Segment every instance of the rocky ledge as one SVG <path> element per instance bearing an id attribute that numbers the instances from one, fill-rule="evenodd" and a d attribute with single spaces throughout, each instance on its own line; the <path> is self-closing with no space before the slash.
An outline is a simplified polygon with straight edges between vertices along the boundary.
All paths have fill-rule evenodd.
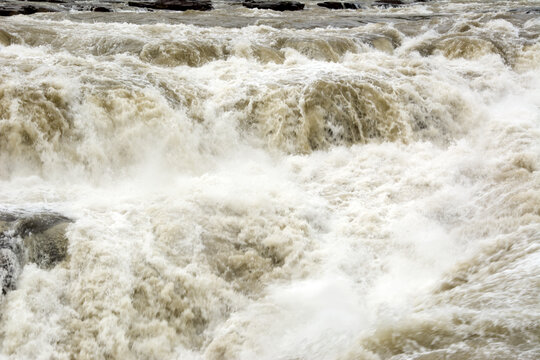
<path id="1" fill-rule="evenodd" d="M 129 1 L 127 5 L 134 7 L 139 7 L 152 9 L 167 10 L 181 11 L 192 10 L 205 11 L 213 9 L 212 0 L 159 0 L 157 1 Z"/>
<path id="2" fill-rule="evenodd" d="M 22 14 L 27 15 L 33 14 L 39 12 L 54 12 L 59 10 L 53 7 L 45 5 L 35 4 L 27 4 L 23 2 L 11 2 L 9 3 L 0 3 L 0 16 L 9 16 Z"/>
<path id="3" fill-rule="evenodd" d="M 11 290 L 15 289 L 17 278 L 26 263 L 35 263 L 39 268 L 50 269 L 65 259 L 67 254 L 68 241 L 65 234 L 66 227 L 72 220 L 60 214 L 43 212 L 29 214 L 22 212 L 0 212 L 0 285 L 4 294 Z"/>
<path id="4" fill-rule="evenodd" d="M 0 16 L 27 15 L 42 12 L 79 11 L 110 12 L 118 10 L 127 10 L 137 8 L 144 8 L 150 11 L 158 10 L 179 11 L 195 10 L 200 11 L 208 11 L 214 8 L 211 0 L 148 0 L 118 1 L 98 0 L 94 1 L 78 0 L 0 0 Z M 381 8 L 397 7 L 422 2 L 427 2 L 432 0 L 367 0 L 354 2 L 340 1 L 324 1 L 316 4 L 320 7 L 336 10 L 348 9 L 355 10 L 371 6 Z M 232 6 L 242 5 L 247 8 L 280 11 L 294 11 L 303 10 L 305 6 L 304 2 L 284 0 L 231 0 L 227 2 Z"/>
<path id="5" fill-rule="evenodd" d="M 212 0 L 170 0 L 130 1 L 114 3 L 94 1 L 90 2 L 86 1 L 70 0 L 31 0 L 30 2 L 20 0 L 0 1 L 0 16 L 23 15 L 33 14 L 39 12 L 82 11 L 107 12 L 112 12 L 116 9 L 143 8 L 151 10 L 162 10 L 181 11 L 192 10 L 205 11 L 213 9 Z"/>

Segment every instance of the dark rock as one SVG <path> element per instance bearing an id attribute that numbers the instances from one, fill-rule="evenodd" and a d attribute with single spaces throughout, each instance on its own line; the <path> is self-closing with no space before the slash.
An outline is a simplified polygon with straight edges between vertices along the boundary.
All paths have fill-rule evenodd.
<path id="1" fill-rule="evenodd" d="M 68 8 L 64 8 L 64 10 L 84 11 L 84 12 L 88 11 L 97 12 L 112 12 L 113 10 L 108 4 L 96 3 L 72 3 L 74 4 L 70 4 Z"/>
<path id="2" fill-rule="evenodd" d="M 24 260 L 22 248 L 19 241 L 10 238 L 0 233 L 0 285 L 2 288 L 2 294 L 6 294 L 9 290 L 13 290 L 15 287 L 16 280 L 20 272 L 22 264 Z"/>
<path id="3" fill-rule="evenodd" d="M 5 295 L 9 291 L 15 289 L 16 278 L 20 272 L 20 266 L 17 260 L 15 253 L 5 249 L 0 249 L 0 285 L 2 289 L 2 294 Z"/>
<path id="4" fill-rule="evenodd" d="M 23 15 L 28 15 L 40 12 L 53 12 L 58 11 L 50 7 L 37 5 L 33 5 L 20 3 L 0 3 L 0 16 L 9 16 L 22 14 Z"/>
<path id="5" fill-rule="evenodd" d="M 360 4 L 358 4 L 350 2 L 342 2 L 330 1 L 327 1 L 323 2 L 317 3 L 318 6 L 323 7 L 330 9 L 357 9 L 361 7 Z"/>
<path id="6" fill-rule="evenodd" d="M 129 6 L 145 8 L 151 9 L 168 10 L 183 11 L 190 10 L 194 10 L 205 11 L 213 9 L 211 0 L 159 0 L 157 1 L 129 1 L 128 4 Z"/>
<path id="7" fill-rule="evenodd" d="M 94 12 L 112 12 L 112 9 L 102 6 L 96 6 L 98 7 L 93 7 L 92 10 Z"/>
<path id="8" fill-rule="evenodd" d="M 371 5 L 375 6 L 388 8 L 389 7 L 398 7 L 406 4 L 403 1 L 399 0 L 377 0 Z"/>
<path id="9" fill-rule="evenodd" d="M 16 219 L 14 226 L 14 231 L 13 236 L 19 236 L 24 237 L 32 234 L 41 233 L 60 223 L 65 223 L 70 221 L 70 219 L 61 215 L 53 213 L 39 213 L 30 215 L 21 216 Z"/>
<path id="10" fill-rule="evenodd" d="M 29 262 L 36 263 L 40 268 L 47 269 L 51 268 L 66 258 L 67 254 L 68 241 L 65 235 L 66 226 L 72 221 L 68 218 L 54 213 L 36 213 L 32 214 L 16 213 L 5 213 L 0 213 L 0 283 L 3 295 L 15 288 L 17 278 L 25 264 Z"/>
<path id="11" fill-rule="evenodd" d="M 247 8 L 251 8 L 264 9 L 278 11 L 296 11 L 304 9 L 305 5 L 302 3 L 295 1 L 259 1 L 247 0 L 243 2 L 242 1 L 242 5 Z"/>

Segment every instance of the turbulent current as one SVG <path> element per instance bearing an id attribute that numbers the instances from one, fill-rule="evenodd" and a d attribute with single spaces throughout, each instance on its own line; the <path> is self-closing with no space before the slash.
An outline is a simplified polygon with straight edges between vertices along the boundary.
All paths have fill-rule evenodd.
<path id="1" fill-rule="evenodd" d="M 328 10 L 309 1 L 303 11 L 283 13 L 218 2 L 210 12 L 118 11 L 112 13 L 66 12 L 0 18 L 0 232 L 1 255 L 12 260 L 0 275 L 7 289 L 0 296 L 0 359 L 279 359 L 288 360 L 469 359 L 539 359 L 540 350 L 540 7 L 536 1 L 448 1 L 416 3 L 396 8 L 367 7 L 359 10 Z M 50 227 L 47 246 L 55 252 L 44 259 L 36 255 L 43 242 L 27 237 Z M 24 266 L 8 256 L 16 245 L 29 260 Z M 13 225 L 20 216 L 33 216 L 32 225 Z"/>

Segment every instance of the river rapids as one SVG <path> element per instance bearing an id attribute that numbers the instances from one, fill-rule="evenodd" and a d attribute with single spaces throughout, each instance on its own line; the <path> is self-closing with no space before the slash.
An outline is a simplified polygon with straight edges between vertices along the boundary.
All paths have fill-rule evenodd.
<path id="1" fill-rule="evenodd" d="M 62 259 L 43 266 L 30 262 L 13 270 L 11 288 L 0 296 L 0 359 L 235 359 L 330 360 L 539 359 L 540 351 L 540 9 L 536 1 L 447 1 L 417 3 L 395 8 L 369 7 L 357 10 L 328 10 L 308 1 L 304 11 L 283 13 L 216 2 L 210 12 L 118 11 L 111 13 L 71 12 L 0 18 L 0 216 L 1 240 L 21 238 L 10 227 L 16 216 L 63 216 L 63 228 L 47 238 L 67 243 Z"/>

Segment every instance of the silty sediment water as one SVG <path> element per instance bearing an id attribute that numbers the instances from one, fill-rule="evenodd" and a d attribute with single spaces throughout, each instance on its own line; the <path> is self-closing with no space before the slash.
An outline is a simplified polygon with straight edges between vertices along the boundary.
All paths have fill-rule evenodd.
<path id="1" fill-rule="evenodd" d="M 0 25 L 0 213 L 58 213 L 71 219 L 64 227 L 68 257 L 50 269 L 28 262 L 1 302 L 0 352 L 9 358 L 94 359 L 535 359 L 539 357 L 540 195 L 540 25 L 535 1 L 434 1 L 401 7 L 333 11 L 308 3 L 304 11 L 279 13 L 217 2 L 212 12 L 121 11 L 104 14 L 86 12 L 52 13 L 2 18 Z"/>

